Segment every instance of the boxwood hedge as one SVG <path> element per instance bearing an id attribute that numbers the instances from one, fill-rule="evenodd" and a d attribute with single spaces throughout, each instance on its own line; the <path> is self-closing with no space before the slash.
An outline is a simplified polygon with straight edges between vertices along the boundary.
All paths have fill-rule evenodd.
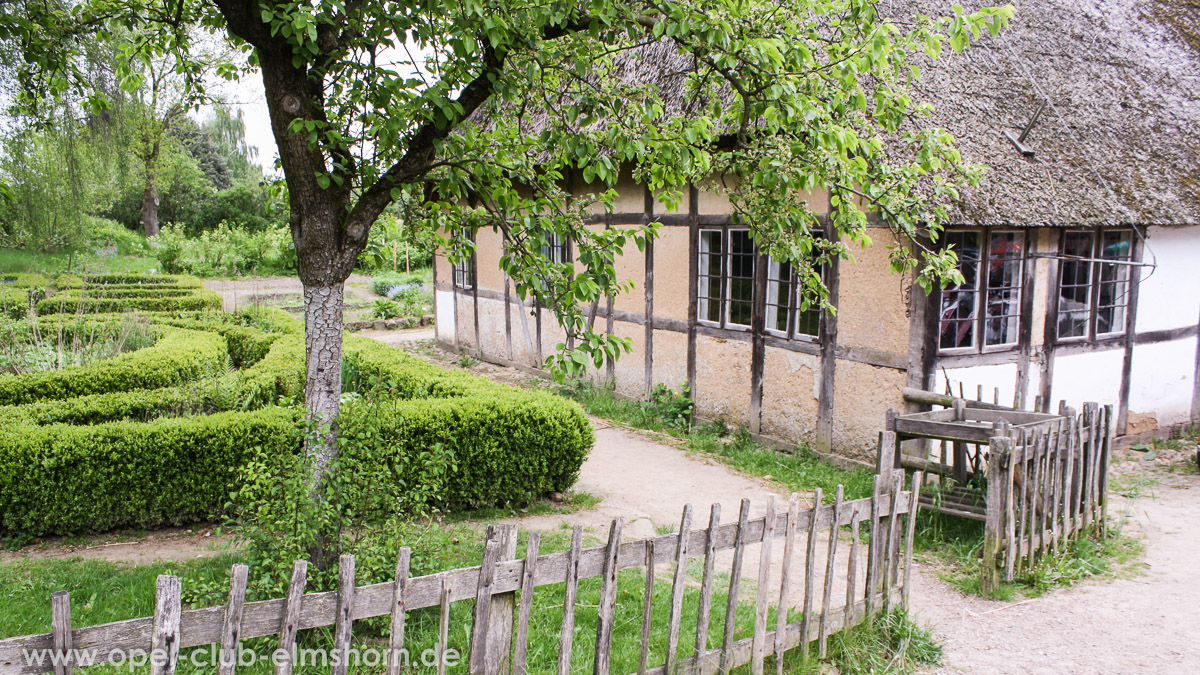
<path id="1" fill-rule="evenodd" d="M 159 328 L 160 337 L 153 346 L 87 365 L 18 375 L 0 375 L 0 405 L 13 405 L 48 399 L 58 399 L 91 394 L 160 388 L 198 379 L 216 372 L 224 366 L 227 356 L 226 341 L 219 334 L 164 326 Z"/>
<path id="2" fill-rule="evenodd" d="M 186 289 L 131 289 L 96 287 L 98 288 L 72 289 L 59 292 L 38 302 L 36 306 L 38 314 L 47 314 L 82 311 L 93 313 L 136 310 L 145 312 L 219 310 L 222 306 L 221 296 L 212 290 L 202 288 Z"/>
<path id="3" fill-rule="evenodd" d="M 0 379 L 0 452 L 0 532 L 55 534 L 189 522 L 218 515 L 239 485 L 239 471 L 249 457 L 281 457 L 300 451 L 297 429 L 304 378 L 304 341 L 299 323 L 283 312 L 171 313 L 152 317 L 163 334 L 155 346 L 81 369 Z M 505 386 L 458 371 L 448 371 L 365 337 L 346 337 L 346 360 L 357 376 L 350 378 L 376 392 L 344 408 L 341 426 L 355 494 L 373 503 L 356 505 L 363 513 L 403 497 L 408 486 L 425 479 L 423 459 L 435 447 L 450 467 L 430 501 L 449 508 L 525 502 L 547 492 L 571 486 L 594 440 L 590 425 L 580 406 L 548 394 Z M 239 371 L 211 375 L 236 354 Z"/>

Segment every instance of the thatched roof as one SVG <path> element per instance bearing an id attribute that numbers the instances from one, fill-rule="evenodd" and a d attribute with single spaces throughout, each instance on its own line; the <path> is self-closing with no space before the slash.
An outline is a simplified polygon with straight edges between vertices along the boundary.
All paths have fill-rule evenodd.
<path id="1" fill-rule="evenodd" d="M 923 76 L 917 98 L 935 105 L 933 123 L 953 133 L 966 161 L 987 165 L 981 187 L 965 191 L 951 218 L 959 224 L 1038 226 L 1200 224 L 1200 13 L 1194 0 L 969 0 L 966 10 L 1012 1 L 1017 10 L 1010 26 L 997 37 L 985 36 L 960 56 L 947 48 L 939 62 L 922 62 Z M 630 85 L 651 82 L 659 89 L 670 115 L 694 112 L 694 102 L 686 100 L 685 82 L 694 62 L 665 40 L 623 53 L 617 65 L 618 80 Z M 915 15 L 949 15 L 951 3 L 932 0 L 879 0 L 883 14 L 907 23 Z M 1024 143 L 1036 153 L 1025 157 L 1004 135 L 1005 130 L 1019 135 L 1043 100 L 1050 102 Z M 535 132 L 547 123 L 544 115 L 530 115 L 519 120 L 525 132 Z M 486 125 L 494 122 L 485 113 L 474 115 L 474 122 Z"/>
<path id="2" fill-rule="evenodd" d="M 988 37 L 962 55 L 949 54 L 925 68 L 920 90 L 936 108 L 935 123 L 953 132 L 966 159 L 989 166 L 982 186 L 965 193 L 954 217 L 964 223 L 1040 225 L 1107 224 L 1200 224 L 1200 41 L 1195 40 L 1200 23 L 1194 3 L 1184 0 L 1014 0 L 1017 11 L 1010 28 L 995 38 Z M 1025 158 L 1001 132 L 1021 132 L 1044 98 L 1051 102 L 1025 141 L 1037 154 Z M 948 11 L 943 3 L 894 0 L 886 4 L 895 18 L 910 16 L 917 10 L 930 15 Z"/>

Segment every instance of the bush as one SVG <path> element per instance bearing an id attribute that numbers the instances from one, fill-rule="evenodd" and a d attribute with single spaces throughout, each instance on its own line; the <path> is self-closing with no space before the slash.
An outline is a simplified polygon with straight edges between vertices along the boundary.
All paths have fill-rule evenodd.
<path id="1" fill-rule="evenodd" d="M 155 255 L 165 272 L 194 274 L 202 277 L 223 276 L 234 277 L 252 273 L 291 270 L 295 265 L 295 255 L 290 234 L 286 227 L 258 230 L 247 230 L 223 221 L 218 227 L 202 232 L 199 236 L 189 237 L 181 228 L 171 225 L 163 226 Z"/>
<path id="2" fill-rule="evenodd" d="M 135 289 L 102 286 L 92 289 L 67 290 L 42 300 L 36 304 L 37 314 L 51 314 L 82 311 L 87 312 L 106 312 L 135 310 L 146 312 L 161 312 L 219 310 L 223 304 L 220 295 L 214 291 L 202 288 L 186 289 L 165 288 L 161 290 L 147 289 Z"/>
<path id="3" fill-rule="evenodd" d="M 295 479 L 299 407 L 274 408 L 280 401 L 295 406 L 303 391 L 305 342 L 297 321 L 270 310 L 233 314 L 191 313 L 154 317 L 162 336 L 155 346 L 85 368 L 0 379 L 0 403 L 25 403 L 0 409 L 0 524 L 0 533 L 61 534 L 126 526 L 146 527 L 213 517 L 248 480 L 256 487 L 242 495 L 260 508 L 273 489 Z M 360 388 L 361 396 L 346 404 L 340 419 L 342 472 L 337 483 L 346 517 L 358 523 L 433 506 L 450 508 L 527 503 L 547 492 L 564 490 L 573 483 L 594 439 L 589 423 L 580 406 L 542 392 L 526 391 L 439 367 L 378 342 L 351 336 L 345 342 L 347 385 Z M 242 354 L 243 370 L 230 372 L 225 368 L 235 352 Z M 164 475 L 152 475 L 156 456 Z"/>
<path id="4" fill-rule="evenodd" d="M 226 341 L 219 334 L 164 327 L 160 337 L 154 346 L 88 365 L 19 375 L 0 375 L 0 405 L 22 404 L 45 399 L 58 399 L 91 394 L 162 388 L 194 380 L 223 368 L 227 357 Z"/>
<path id="5" fill-rule="evenodd" d="M 193 276 L 164 274 L 94 274 L 86 276 L 70 275 L 60 275 L 54 285 L 61 290 L 101 287 L 108 289 L 128 289 L 132 288 L 155 289 L 175 288 L 180 289 L 187 288 L 191 289 L 200 288 L 204 285 L 201 280 Z"/>
<path id="6" fill-rule="evenodd" d="M 242 466 L 254 452 L 287 456 L 298 449 L 294 410 L 274 408 L 245 413 L 224 413 L 206 417 L 158 420 L 147 423 L 119 422 L 87 427 L 63 425 L 40 427 L 21 426 L 6 428 L 0 435 L 0 531 L 61 534 L 127 527 L 152 527 L 212 519 L 223 512 Z"/>

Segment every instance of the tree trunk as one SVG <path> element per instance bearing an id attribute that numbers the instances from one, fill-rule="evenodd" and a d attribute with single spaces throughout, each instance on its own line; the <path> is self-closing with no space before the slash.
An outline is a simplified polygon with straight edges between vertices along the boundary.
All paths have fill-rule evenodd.
<path id="1" fill-rule="evenodd" d="M 158 217 L 159 197 L 157 189 L 152 179 L 148 179 L 144 193 L 143 202 L 141 210 L 141 222 L 144 228 L 145 235 L 148 237 L 156 237 L 159 233 L 159 221 Z"/>
<path id="2" fill-rule="evenodd" d="M 336 436 L 342 384 L 343 312 L 343 282 L 332 285 L 316 285 L 305 283 L 304 288 L 305 307 L 306 365 L 305 402 L 309 418 L 321 426 L 322 434 L 307 441 L 306 450 L 313 459 L 313 486 L 318 489 L 323 482 L 328 465 L 336 456 Z"/>

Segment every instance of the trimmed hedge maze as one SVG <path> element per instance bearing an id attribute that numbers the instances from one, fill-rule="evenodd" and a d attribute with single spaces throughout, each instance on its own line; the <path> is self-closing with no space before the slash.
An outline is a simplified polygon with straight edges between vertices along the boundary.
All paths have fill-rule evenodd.
<path id="1" fill-rule="evenodd" d="M 300 452 L 305 349 L 302 325 L 279 310 L 251 310 L 235 313 L 172 310 L 147 314 L 159 339 L 152 346 L 84 366 L 22 375 L 0 375 L 0 534 L 63 534 L 131 527 L 145 528 L 208 520 L 223 514 L 248 462 L 273 461 Z M 443 509 L 525 502 L 572 485 L 594 441 L 590 424 L 578 405 L 543 392 L 521 390 L 456 371 L 449 371 L 367 338 L 348 336 L 345 343 L 346 378 L 387 394 L 348 401 L 339 422 L 343 436 L 371 440 L 346 444 L 343 450 L 356 483 L 381 504 L 402 500 L 412 482 L 422 480 L 421 458 L 435 447 L 450 467 L 430 501 Z M 65 330 L 120 321 L 120 313 L 76 313 L 36 317 Z M 128 275 L 113 279 L 112 286 L 175 290 L 200 287 L 185 277 L 168 284 Z M 127 299 L 154 300 L 152 294 Z"/>

